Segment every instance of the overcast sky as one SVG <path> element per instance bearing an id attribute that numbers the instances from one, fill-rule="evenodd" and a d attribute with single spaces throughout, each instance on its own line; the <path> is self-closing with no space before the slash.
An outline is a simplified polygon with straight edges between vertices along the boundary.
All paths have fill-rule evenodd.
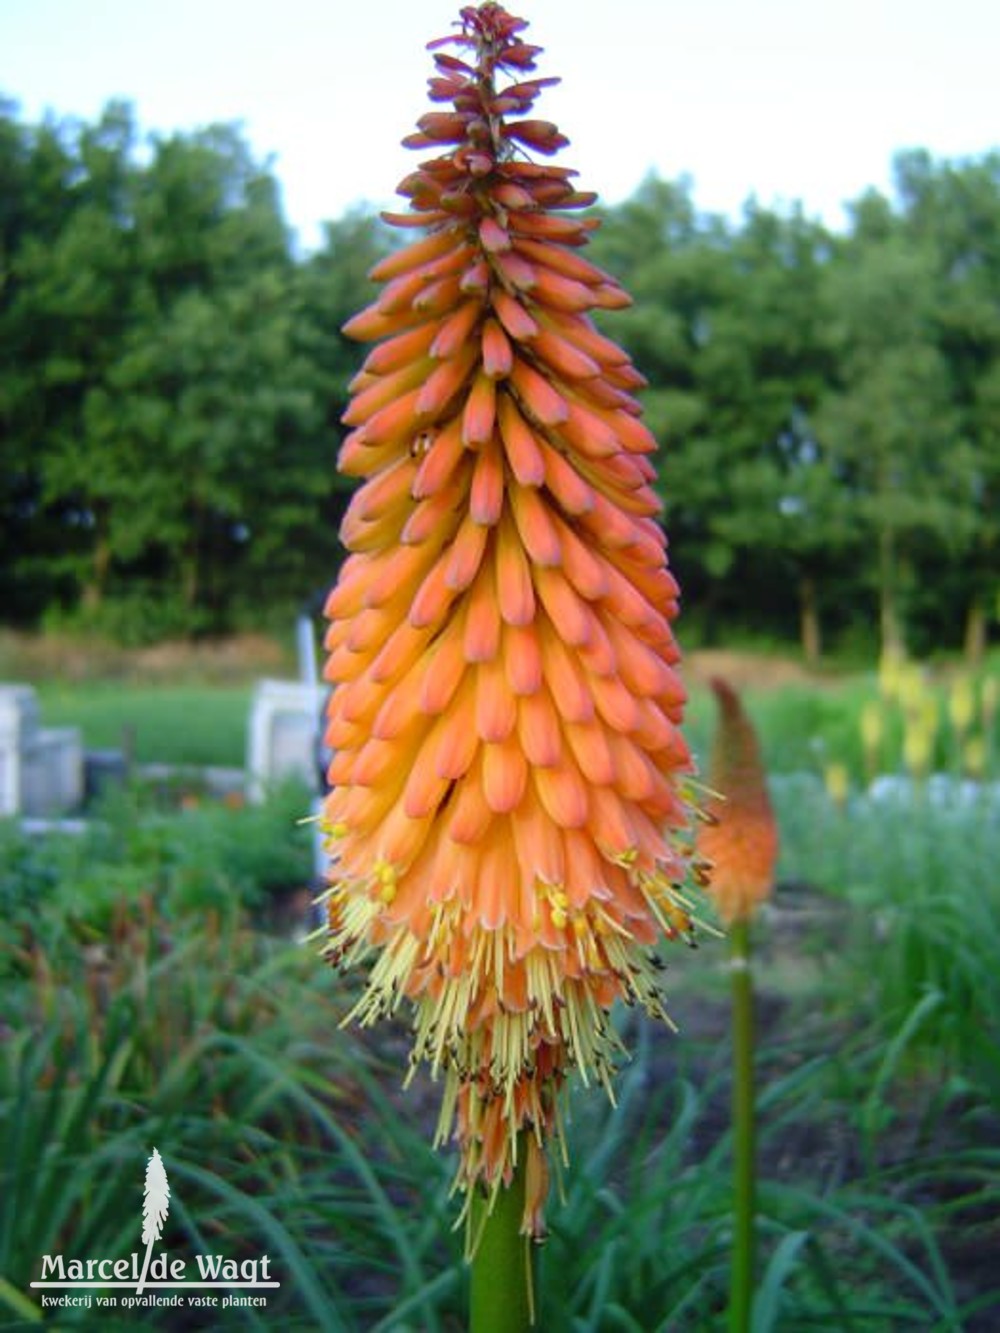
<path id="1" fill-rule="evenodd" d="M 580 171 L 581 183 L 612 204 L 628 196 L 652 169 L 669 178 L 690 174 L 698 207 L 737 215 L 750 194 L 766 205 L 801 204 L 834 227 L 843 222 L 842 204 L 872 185 L 889 189 L 891 154 L 904 147 L 926 147 L 938 156 L 976 156 L 1000 144 L 1000 4 L 995 0 L 565 0 L 532 0 L 511 10 L 531 21 L 527 39 L 545 47 L 538 72 L 564 79 L 535 105 L 572 140 L 557 160 Z M 46 111 L 93 120 L 112 96 L 133 101 L 143 131 L 189 130 L 216 121 L 238 121 L 259 158 L 271 157 L 289 220 L 306 246 L 317 243 L 321 219 L 340 216 L 353 202 L 390 203 L 397 182 L 421 157 L 397 146 L 427 107 L 426 79 L 433 69 L 424 43 L 448 32 L 461 4 L 425 0 L 0 0 L 0 91 L 20 103 L 22 117 L 35 120 Z"/>

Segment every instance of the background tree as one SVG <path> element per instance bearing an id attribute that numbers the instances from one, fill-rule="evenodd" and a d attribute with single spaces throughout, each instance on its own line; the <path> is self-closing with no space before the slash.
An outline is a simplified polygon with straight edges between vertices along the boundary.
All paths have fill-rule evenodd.
<path id="1" fill-rule="evenodd" d="M 839 581 L 845 556 L 854 542 L 843 489 L 834 458 L 816 434 L 812 418 L 835 363 L 822 297 L 823 274 L 830 255 L 830 238 L 822 227 L 807 220 L 798 209 L 785 216 L 751 203 L 729 253 L 732 272 L 730 295 L 702 352 L 702 396 L 713 404 L 713 430 L 724 493 L 708 514 L 712 532 L 743 570 L 756 567 L 754 577 L 780 593 L 767 599 L 781 612 L 791 603 L 797 606 L 800 641 L 805 659 L 815 666 L 822 651 L 821 615 Z"/>
<path id="2" fill-rule="evenodd" d="M 262 611 L 281 618 L 332 581 L 340 555 L 336 532 L 352 484 L 333 469 L 348 387 L 360 358 L 339 327 L 372 297 L 367 272 L 392 242 L 378 219 L 360 210 L 327 225 L 322 246 L 306 258 L 293 255 L 274 177 L 229 125 L 142 141 L 131 107 L 113 102 L 95 122 L 22 123 L 14 105 L 0 101 L 0 561 L 7 621 L 40 624 L 58 617 L 132 638 L 229 630 Z M 797 209 L 773 211 L 751 201 L 738 223 L 698 211 L 689 182 L 648 179 L 629 201 L 605 211 L 590 252 L 635 294 L 635 307 L 607 324 L 647 376 L 646 415 L 663 446 L 662 493 L 686 601 L 686 640 L 744 633 L 799 639 L 806 659 L 817 660 L 826 636 L 868 636 L 877 617 L 885 644 L 960 645 L 975 659 L 986 648 L 1000 577 L 1000 154 L 950 163 L 913 151 L 897 158 L 892 199 L 872 192 L 855 202 L 846 235 L 833 236 Z"/>
<path id="3" fill-rule="evenodd" d="M 882 651 L 904 653 L 908 640 L 906 599 L 917 562 L 952 558 L 972 540 L 976 521 L 971 454 L 961 432 L 961 416 L 953 400 L 948 364 L 935 338 L 935 265 L 931 250 L 909 239 L 885 200 L 873 193 L 856 205 L 854 235 L 842 244 L 828 271 L 829 308 L 837 355 L 837 375 L 817 414 L 817 432 L 833 452 L 859 533 L 876 557 L 864 573 L 876 590 Z"/>
<path id="4" fill-rule="evenodd" d="M 18 134 L 6 126 L 6 170 L 14 176 L 12 188 L 4 191 L 4 283 L 0 324 L 5 366 L 0 397 L 4 431 L 5 473 L 15 498 L 15 530 L 30 521 L 35 557 L 48 555 L 49 573 L 56 582 L 82 586 L 89 602 L 99 602 L 109 561 L 99 477 L 107 472 L 96 459 L 92 468 L 80 446 L 82 410 L 89 390 L 102 381 L 133 311 L 133 250 L 118 220 L 126 211 L 132 127 L 128 110 L 113 103 L 94 128 L 50 124 Z M 96 482 L 94 507 L 87 507 L 75 480 L 90 471 Z M 57 552 L 50 548 L 56 531 L 62 535 Z"/>
<path id="5" fill-rule="evenodd" d="M 295 346 L 296 309 L 292 276 L 275 267 L 215 293 L 193 290 L 180 294 L 154 328 L 144 324 L 117 363 L 107 389 L 92 397 L 86 425 L 93 447 L 117 458 L 118 504 L 115 509 L 114 547 L 121 571 L 128 574 L 134 597 L 161 585 L 160 612 L 185 629 L 215 628 L 256 586 L 287 602 L 310 576 L 321 530 L 314 517 L 328 486 L 324 465 L 327 446 L 313 369 Z"/>
<path id="6" fill-rule="evenodd" d="M 966 544 L 946 572 L 948 585 L 958 594 L 950 601 L 965 611 L 964 645 L 967 657 L 975 664 L 985 649 L 988 615 L 1000 592 L 1000 154 L 993 152 L 978 161 L 936 163 L 924 150 L 900 154 L 894 166 L 907 234 L 934 254 L 934 318 L 938 344 L 948 366 L 951 395 L 970 460 L 970 502 L 975 512 Z"/>
<path id="7" fill-rule="evenodd" d="M 737 233 L 716 217 L 697 215 L 686 187 L 649 180 L 635 198 L 609 214 L 595 244 L 607 267 L 622 273 L 637 302 L 615 329 L 652 382 L 645 398 L 650 423 L 667 448 L 662 467 L 669 526 L 678 549 L 677 561 L 691 600 L 706 615 L 709 634 L 714 613 L 730 621 L 751 598 L 759 624 L 762 603 L 766 619 L 786 622 L 798 607 L 801 638 L 807 659 L 816 660 L 820 652 L 820 593 L 851 539 L 836 469 L 811 428 L 810 418 L 835 364 L 821 298 L 823 270 L 831 252 L 828 234 L 796 211 L 786 217 L 751 204 Z"/>
<path id="8" fill-rule="evenodd" d="M 625 316 L 606 316 L 603 323 L 634 359 L 650 383 L 643 396 L 646 420 L 664 449 L 657 466 L 674 551 L 673 561 L 690 607 L 696 607 L 703 628 L 710 636 L 718 614 L 725 612 L 726 580 L 733 564 L 734 550 L 713 528 L 712 516 L 724 502 L 726 481 L 719 465 L 721 442 L 715 427 L 715 405 L 705 388 L 703 354 L 720 314 L 732 298 L 732 274 L 728 256 L 732 236 L 721 219 L 696 213 L 688 182 L 668 183 L 651 176 L 632 199 L 605 214 L 593 242 L 594 258 L 621 281 L 636 302 Z"/>
<path id="9" fill-rule="evenodd" d="M 296 290 L 301 317 L 297 333 L 303 356 L 311 363 L 315 392 L 322 406 L 327 451 L 322 471 L 327 489 L 322 510 L 322 522 L 326 533 L 335 534 L 356 482 L 337 473 L 333 466 L 333 448 L 341 431 L 340 418 L 348 403 L 348 384 L 359 369 L 358 346 L 340 333 L 344 323 L 373 299 L 376 288 L 366 275 L 395 242 L 381 222 L 370 214 L 356 209 L 337 221 L 325 224 L 323 246 L 297 269 Z M 337 557 L 331 554 L 324 569 L 316 571 L 315 579 L 330 581 Z"/>

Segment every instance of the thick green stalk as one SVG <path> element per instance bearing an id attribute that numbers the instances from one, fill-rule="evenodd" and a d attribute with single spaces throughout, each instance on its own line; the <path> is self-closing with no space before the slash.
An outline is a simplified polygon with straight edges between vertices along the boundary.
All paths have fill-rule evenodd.
<path id="1" fill-rule="evenodd" d="M 510 1187 L 500 1189 L 491 1212 L 487 1213 L 487 1201 L 478 1196 L 473 1199 L 472 1238 L 476 1247 L 472 1261 L 470 1333 L 526 1333 L 532 1326 L 531 1260 L 528 1238 L 520 1234 L 525 1195 L 525 1155 L 522 1151 Z"/>
<path id="2" fill-rule="evenodd" d="M 729 932 L 732 978 L 734 1196 L 734 1229 L 730 1292 L 729 1333 L 750 1333 L 754 1284 L 755 1146 L 754 1051 L 754 1023 L 749 922 L 745 918 L 732 924 Z"/>

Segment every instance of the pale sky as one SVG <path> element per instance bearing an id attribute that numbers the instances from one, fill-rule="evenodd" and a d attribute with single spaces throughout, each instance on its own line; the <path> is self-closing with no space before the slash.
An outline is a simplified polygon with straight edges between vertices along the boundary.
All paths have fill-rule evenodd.
<path id="1" fill-rule="evenodd" d="M 977 156 L 1000 144 L 1000 4 L 992 0 L 593 0 L 511 0 L 510 9 L 531 22 L 526 39 L 545 48 L 537 72 L 564 80 L 540 96 L 534 113 L 556 122 L 572 143 L 556 160 L 580 171 L 580 188 L 595 189 L 607 204 L 625 199 L 652 169 L 669 180 L 688 173 L 698 208 L 737 216 L 749 195 L 772 207 L 800 201 L 808 214 L 841 226 L 844 203 L 871 185 L 889 189 L 891 155 L 900 148 L 924 146 L 937 156 Z M 360 201 L 391 207 L 396 184 L 424 155 L 397 146 L 427 108 L 426 79 L 434 71 L 424 43 L 447 33 L 461 6 L 458 0 L 0 0 L 0 91 L 20 103 L 22 117 L 35 120 L 46 111 L 93 120 L 112 96 L 133 101 L 143 131 L 185 131 L 217 121 L 240 121 L 257 158 L 271 157 L 289 221 L 306 247 L 318 243 L 320 223 Z"/>

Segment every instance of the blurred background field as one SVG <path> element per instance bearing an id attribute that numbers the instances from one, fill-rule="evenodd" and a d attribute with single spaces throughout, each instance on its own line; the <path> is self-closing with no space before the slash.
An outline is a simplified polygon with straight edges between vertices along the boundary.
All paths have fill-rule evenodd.
<path id="1" fill-rule="evenodd" d="M 712 717 L 710 699 L 703 687 L 710 675 L 720 674 L 748 693 L 751 712 L 762 733 L 768 767 L 772 772 L 811 772 L 833 782 L 865 783 L 878 774 L 907 768 L 905 737 L 918 732 L 929 748 L 917 768 L 981 778 L 997 761 L 999 655 L 992 654 L 973 671 L 955 659 L 924 665 L 910 663 L 892 680 L 844 662 L 832 662 L 822 671 L 808 670 L 799 655 L 770 651 L 695 649 L 685 655 L 685 676 L 692 695 L 686 731 L 697 754 L 707 756 Z M 291 637 L 246 636 L 197 642 L 171 641 L 146 649 L 130 649 L 102 639 L 34 635 L 0 631 L 0 679 L 29 681 L 38 690 L 46 722 L 81 727 L 88 748 L 118 747 L 125 736 L 139 762 L 241 766 L 245 759 L 247 714 L 254 681 L 265 676 L 294 676 L 297 669 Z"/>
<path id="2" fill-rule="evenodd" d="M 142 1170 L 152 1143 L 162 1151 L 175 1193 L 168 1244 L 242 1256 L 268 1251 L 283 1283 L 263 1319 L 244 1313 L 231 1325 L 355 1330 L 463 1328 L 466 1278 L 448 1196 L 451 1160 L 428 1149 L 437 1094 L 422 1076 L 405 1095 L 400 1086 L 407 1037 L 400 1026 L 363 1033 L 339 1026 L 356 983 L 330 972 L 299 937 L 314 886 L 307 791 L 287 786 L 259 807 L 221 799 L 183 782 L 136 784 L 104 795 L 84 834 L 27 838 L 10 822 L 0 829 L 0 1142 L 0 1326 L 28 1326 L 35 1313 L 30 1287 L 43 1252 L 129 1253 L 137 1243 Z M 711 724 L 704 674 L 724 669 L 743 684 L 769 763 L 783 842 L 778 891 L 760 923 L 761 1272 L 755 1329 L 991 1330 L 1000 1314 L 995 1255 L 1000 1239 L 1000 826 L 995 715 L 988 715 L 995 662 L 974 677 L 943 663 L 910 683 L 852 671 L 811 676 L 787 657 L 692 655 L 692 738 L 703 756 Z M 617 1111 L 599 1094 L 574 1095 L 569 1130 L 573 1163 L 550 1210 L 551 1236 L 541 1252 L 543 1329 L 715 1330 L 724 1310 L 730 1221 L 726 947 L 708 931 L 695 952 L 673 947 L 664 955 L 677 1037 L 623 1012 L 636 1058 L 621 1072 Z M 45 666 L 36 673 L 46 710 L 58 700 L 102 742 L 126 724 L 183 763 L 193 736 L 213 764 L 241 753 L 248 674 L 281 668 L 280 648 L 254 657 L 246 644 L 228 685 L 204 646 L 189 656 L 174 648 L 168 683 L 129 654 L 56 684 Z M 904 746 L 908 719 L 927 716 L 934 703 L 933 761 L 908 770 Z M 956 723 L 985 735 L 986 768 L 968 784 Z M 864 736 L 865 707 L 882 717 L 877 762 Z M 971 684 L 972 714 L 954 713 L 955 680 Z M 68 1312 L 59 1326 L 97 1327 Z M 151 1312 L 149 1327 L 180 1327 Z M 893 780 L 873 797 L 871 779 Z"/>
<path id="3" fill-rule="evenodd" d="M 87 749 L 127 748 L 139 763 L 241 767 L 245 761 L 247 721 L 253 682 L 261 677 L 295 675 L 295 661 L 291 647 L 259 635 L 202 643 L 166 642 L 144 649 L 128 649 L 107 639 L 52 635 L 31 635 L 0 631 L 0 679 L 27 681 L 37 689 L 43 714 L 49 725 L 80 727 Z"/>

